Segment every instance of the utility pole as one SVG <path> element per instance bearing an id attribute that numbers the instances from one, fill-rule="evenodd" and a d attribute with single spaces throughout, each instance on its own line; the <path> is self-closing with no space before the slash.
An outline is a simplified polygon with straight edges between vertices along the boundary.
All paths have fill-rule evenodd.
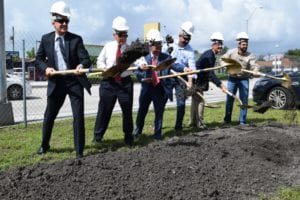
<path id="1" fill-rule="evenodd" d="M 255 7 L 255 8 L 246 20 L 246 33 L 249 34 L 248 30 L 249 28 L 249 21 L 254 14 L 257 9 L 263 9 L 263 6 L 259 6 Z"/>
<path id="2" fill-rule="evenodd" d="M 6 89 L 7 85 L 6 82 L 6 63 L 5 42 L 5 36 L 4 13 L 4 0 L 0 0 L 0 114 L 1 112 L 0 119 L 0 126 L 7 125 L 15 123 L 14 122 L 12 107 L 11 102 L 7 102 L 7 93 Z"/>
<path id="3" fill-rule="evenodd" d="M 15 45 L 15 37 L 14 26 L 12 26 L 12 36 L 10 38 L 12 41 L 12 50 L 14 53 Z"/>

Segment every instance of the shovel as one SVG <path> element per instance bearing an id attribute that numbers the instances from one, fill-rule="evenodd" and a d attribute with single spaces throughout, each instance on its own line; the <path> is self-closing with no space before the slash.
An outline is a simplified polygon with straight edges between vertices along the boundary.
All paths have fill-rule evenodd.
<path id="1" fill-rule="evenodd" d="M 200 92 L 196 92 L 196 94 L 196 95 L 202 99 L 204 103 L 204 106 L 210 108 L 218 108 L 221 106 L 217 105 L 211 104 L 206 103 L 206 99 L 204 97 Z M 177 78 L 179 78 L 179 80 L 181 80 L 188 88 L 189 86 L 189 85 L 187 81 L 185 79 L 178 75 Z M 179 74 L 177 73 L 173 70 L 172 69 L 170 70 L 172 74 Z M 195 93 L 195 92 L 196 91 L 192 92 L 193 93 Z"/>
<path id="2" fill-rule="evenodd" d="M 124 64 L 120 63 L 122 64 L 115 65 L 108 69 L 101 72 L 96 73 L 92 73 L 89 75 L 101 75 L 104 77 L 114 77 L 119 74 L 127 70 L 129 70 L 133 71 L 139 69 L 136 67 L 129 67 L 128 65 Z M 173 59 L 169 59 L 162 62 L 158 65 L 157 66 L 153 65 L 147 65 L 153 70 L 158 71 L 166 69 L 176 61 L 176 58 L 171 58 Z"/>
<path id="3" fill-rule="evenodd" d="M 243 102 L 239 99 L 241 98 L 239 98 L 235 95 L 229 91 L 227 90 L 226 89 L 225 93 L 237 100 L 238 100 L 238 101 L 240 105 L 238 106 L 245 109 L 250 108 L 254 107 L 249 105 L 248 105 L 241 103 Z"/>
<path id="4" fill-rule="evenodd" d="M 242 69 L 243 72 L 249 73 L 260 76 L 269 78 L 278 80 L 282 81 L 282 84 L 281 85 L 286 88 L 290 88 L 292 83 L 292 79 L 291 78 L 288 74 L 284 73 L 283 76 L 284 77 L 278 77 L 274 76 L 259 72 L 255 72 L 250 70 Z"/>
<path id="5" fill-rule="evenodd" d="M 291 86 L 292 81 L 290 76 L 288 74 L 284 73 L 282 78 L 274 76 L 259 72 L 255 72 L 250 70 L 242 69 L 242 68 L 239 62 L 233 59 L 229 58 L 221 58 L 224 62 L 229 64 L 230 67 L 231 65 L 231 69 L 229 70 L 228 71 L 229 74 L 236 74 L 242 72 L 240 71 L 263 77 L 267 77 L 273 79 L 279 80 L 282 81 L 282 86 L 286 88 L 290 88 Z"/>
<path id="6" fill-rule="evenodd" d="M 98 68 L 94 68 L 90 67 L 91 68 L 87 68 L 79 69 L 80 74 L 81 73 L 88 73 L 95 72 L 99 73 L 99 72 L 101 73 L 105 71 L 105 69 Z M 65 75 L 76 74 L 77 72 L 77 70 L 75 69 L 71 69 L 73 70 L 68 70 L 58 71 L 52 72 L 51 75 Z"/>

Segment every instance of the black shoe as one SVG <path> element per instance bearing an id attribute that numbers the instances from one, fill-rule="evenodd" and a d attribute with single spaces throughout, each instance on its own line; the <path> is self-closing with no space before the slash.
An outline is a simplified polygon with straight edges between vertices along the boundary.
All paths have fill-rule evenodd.
<path id="1" fill-rule="evenodd" d="M 83 158 L 83 154 L 81 153 L 77 153 L 76 155 L 76 159 L 78 159 Z"/>
<path id="2" fill-rule="evenodd" d="M 162 135 L 160 134 L 154 134 L 153 137 L 155 140 L 162 140 Z"/>
<path id="3" fill-rule="evenodd" d="M 133 135 L 134 137 L 138 137 L 142 134 L 136 130 L 133 131 Z"/>
<path id="4" fill-rule="evenodd" d="M 133 135 L 131 134 L 127 134 L 129 135 L 125 135 L 124 141 L 126 145 L 131 146 L 133 146 L 134 142 Z"/>
<path id="5" fill-rule="evenodd" d="M 94 145 L 100 145 L 101 143 L 101 139 L 93 139 L 93 141 L 92 141 Z"/>
<path id="6" fill-rule="evenodd" d="M 39 155 L 47 153 L 50 148 L 50 146 L 46 147 L 40 147 L 37 151 L 38 156 Z"/>

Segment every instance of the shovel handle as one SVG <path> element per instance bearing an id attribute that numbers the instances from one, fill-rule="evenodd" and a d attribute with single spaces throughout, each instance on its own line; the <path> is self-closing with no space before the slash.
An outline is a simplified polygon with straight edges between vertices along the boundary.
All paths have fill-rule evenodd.
<path id="1" fill-rule="evenodd" d="M 225 90 L 225 94 L 226 93 L 230 96 L 238 100 L 241 106 L 242 105 L 243 105 L 242 101 L 235 95 L 229 91 L 227 90 Z"/>
<path id="2" fill-rule="evenodd" d="M 76 69 L 72 69 L 70 70 L 56 71 L 51 73 L 51 75 L 66 75 L 73 74 L 77 73 L 77 70 Z M 87 73 L 98 72 L 102 72 L 106 70 L 104 69 L 98 68 L 94 68 L 90 67 L 90 68 L 79 69 L 79 72 L 82 73 Z"/>

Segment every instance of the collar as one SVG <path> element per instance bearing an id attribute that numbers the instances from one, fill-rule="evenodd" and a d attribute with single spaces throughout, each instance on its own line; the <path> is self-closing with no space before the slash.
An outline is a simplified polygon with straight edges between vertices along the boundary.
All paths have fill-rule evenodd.
<path id="1" fill-rule="evenodd" d="M 58 35 L 56 32 L 55 35 L 55 42 L 59 36 L 60 37 L 64 40 L 65 35 Z"/>

